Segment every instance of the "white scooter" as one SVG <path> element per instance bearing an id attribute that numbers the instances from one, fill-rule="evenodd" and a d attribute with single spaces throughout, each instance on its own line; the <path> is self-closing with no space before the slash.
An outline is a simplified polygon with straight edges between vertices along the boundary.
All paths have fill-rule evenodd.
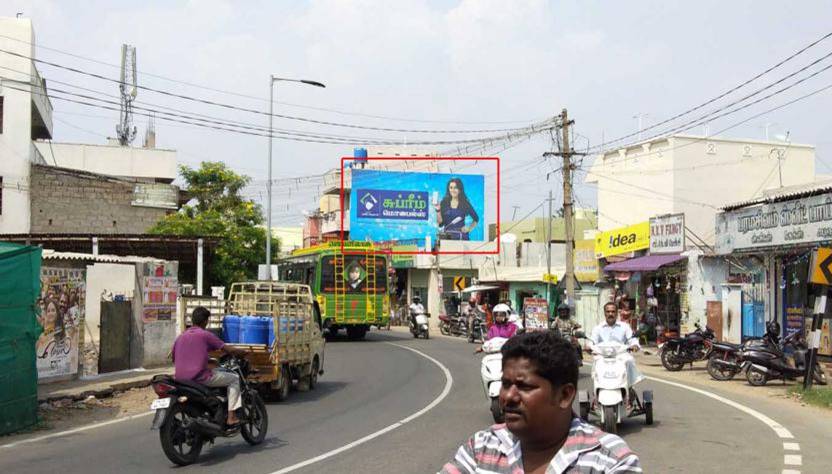
<path id="1" fill-rule="evenodd" d="M 653 421 L 653 394 L 651 390 L 644 390 L 640 400 L 637 393 L 629 383 L 626 362 L 627 346 L 618 342 L 606 342 L 598 344 L 593 344 L 592 351 L 594 360 L 591 375 L 593 383 L 593 397 L 585 390 L 579 391 L 580 417 L 586 421 L 590 413 L 600 417 L 602 428 L 606 432 L 616 434 L 617 426 L 624 418 L 645 415 L 647 425 L 651 425 Z"/>
<path id="2" fill-rule="evenodd" d="M 500 337 L 496 337 L 482 343 L 482 351 L 486 354 L 483 358 L 481 364 L 481 377 L 484 391 L 486 396 L 490 401 L 490 409 L 495 423 L 502 423 L 504 420 L 504 414 L 499 401 L 500 390 L 502 383 L 502 357 L 501 348 L 508 339 Z"/>
<path id="3" fill-rule="evenodd" d="M 413 333 L 414 338 L 418 338 L 420 336 L 424 337 L 425 339 L 429 339 L 429 326 L 428 321 L 429 313 L 421 313 L 415 315 L 410 322 L 410 328 L 412 335 Z"/>

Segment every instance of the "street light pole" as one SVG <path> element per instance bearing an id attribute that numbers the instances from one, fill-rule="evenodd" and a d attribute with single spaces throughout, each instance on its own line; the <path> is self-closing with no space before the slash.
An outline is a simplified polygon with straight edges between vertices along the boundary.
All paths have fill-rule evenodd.
<path id="1" fill-rule="evenodd" d="M 268 158 L 267 204 L 266 260 L 266 266 L 269 273 L 269 279 L 271 279 L 271 265 L 272 261 L 271 254 L 272 205 L 272 175 L 273 131 L 273 112 L 274 100 L 275 82 L 281 81 L 290 82 L 295 82 L 323 88 L 327 87 L 323 83 L 310 80 L 281 78 L 274 75 L 270 75 L 269 118 L 269 135 Z"/>

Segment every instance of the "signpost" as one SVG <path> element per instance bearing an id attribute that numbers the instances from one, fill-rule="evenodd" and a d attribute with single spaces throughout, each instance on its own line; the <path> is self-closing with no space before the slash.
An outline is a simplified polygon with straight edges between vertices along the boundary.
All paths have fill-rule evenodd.
<path id="1" fill-rule="evenodd" d="M 809 282 L 815 285 L 815 300 L 810 337 L 808 341 L 809 351 L 807 356 L 803 387 L 807 389 L 812 387 L 814 372 L 821 335 L 820 322 L 826 311 L 828 289 L 832 282 L 832 248 L 820 247 L 813 252 L 810 267 Z"/>
<path id="2" fill-rule="evenodd" d="M 462 292 L 467 287 L 466 282 L 466 278 L 461 276 L 457 276 L 453 278 L 453 286 L 454 290 L 458 292 Z"/>

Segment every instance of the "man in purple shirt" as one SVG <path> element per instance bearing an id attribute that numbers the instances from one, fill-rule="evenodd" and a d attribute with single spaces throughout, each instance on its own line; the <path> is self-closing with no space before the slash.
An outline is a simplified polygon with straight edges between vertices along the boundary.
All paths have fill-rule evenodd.
<path id="1" fill-rule="evenodd" d="M 176 340 L 173 346 L 172 355 L 175 367 L 175 379 L 195 382 L 210 387 L 227 387 L 228 410 L 227 423 L 230 427 L 240 424 L 235 411 L 241 407 L 240 394 L 240 379 L 235 373 L 220 368 L 212 369 L 208 368 L 209 353 L 216 350 L 221 350 L 229 354 L 241 356 L 247 354 L 245 350 L 227 345 L 218 337 L 205 329 L 210 316 L 210 311 L 204 307 L 196 307 L 192 314 L 192 326 L 185 330 Z"/>

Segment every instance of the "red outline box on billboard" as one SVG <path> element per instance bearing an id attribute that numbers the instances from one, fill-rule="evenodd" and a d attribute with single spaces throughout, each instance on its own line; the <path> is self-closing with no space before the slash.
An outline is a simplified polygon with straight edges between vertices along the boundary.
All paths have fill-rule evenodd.
<path id="1" fill-rule="evenodd" d="M 379 250 L 379 252 L 392 255 L 499 255 L 500 224 L 500 157 L 364 157 L 360 158 L 350 157 L 341 157 L 339 202 L 341 214 L 339 234 L 341 251 L 344 255 L 363 254 L 363 252 L 345 249 L 344 229 L 345 209 L 345 185 L 344 181 L 345 171 L 345 163 L 350 162 L 366 163 L 370 161 L 451 161 L 455 162 L 488 161 L 494 162 L 496 167 L 496 240 L 493 244 L 494 250 L 446 251 L 437 250 L 426 251 L 393 251 L 392 248 Z M 483 247 L 493 243 L 486 240 L 481 243 Z M 486 226 L 483 231 L 487 235 Z M 485 221 L 485 215 L 482 220 Z"/>

